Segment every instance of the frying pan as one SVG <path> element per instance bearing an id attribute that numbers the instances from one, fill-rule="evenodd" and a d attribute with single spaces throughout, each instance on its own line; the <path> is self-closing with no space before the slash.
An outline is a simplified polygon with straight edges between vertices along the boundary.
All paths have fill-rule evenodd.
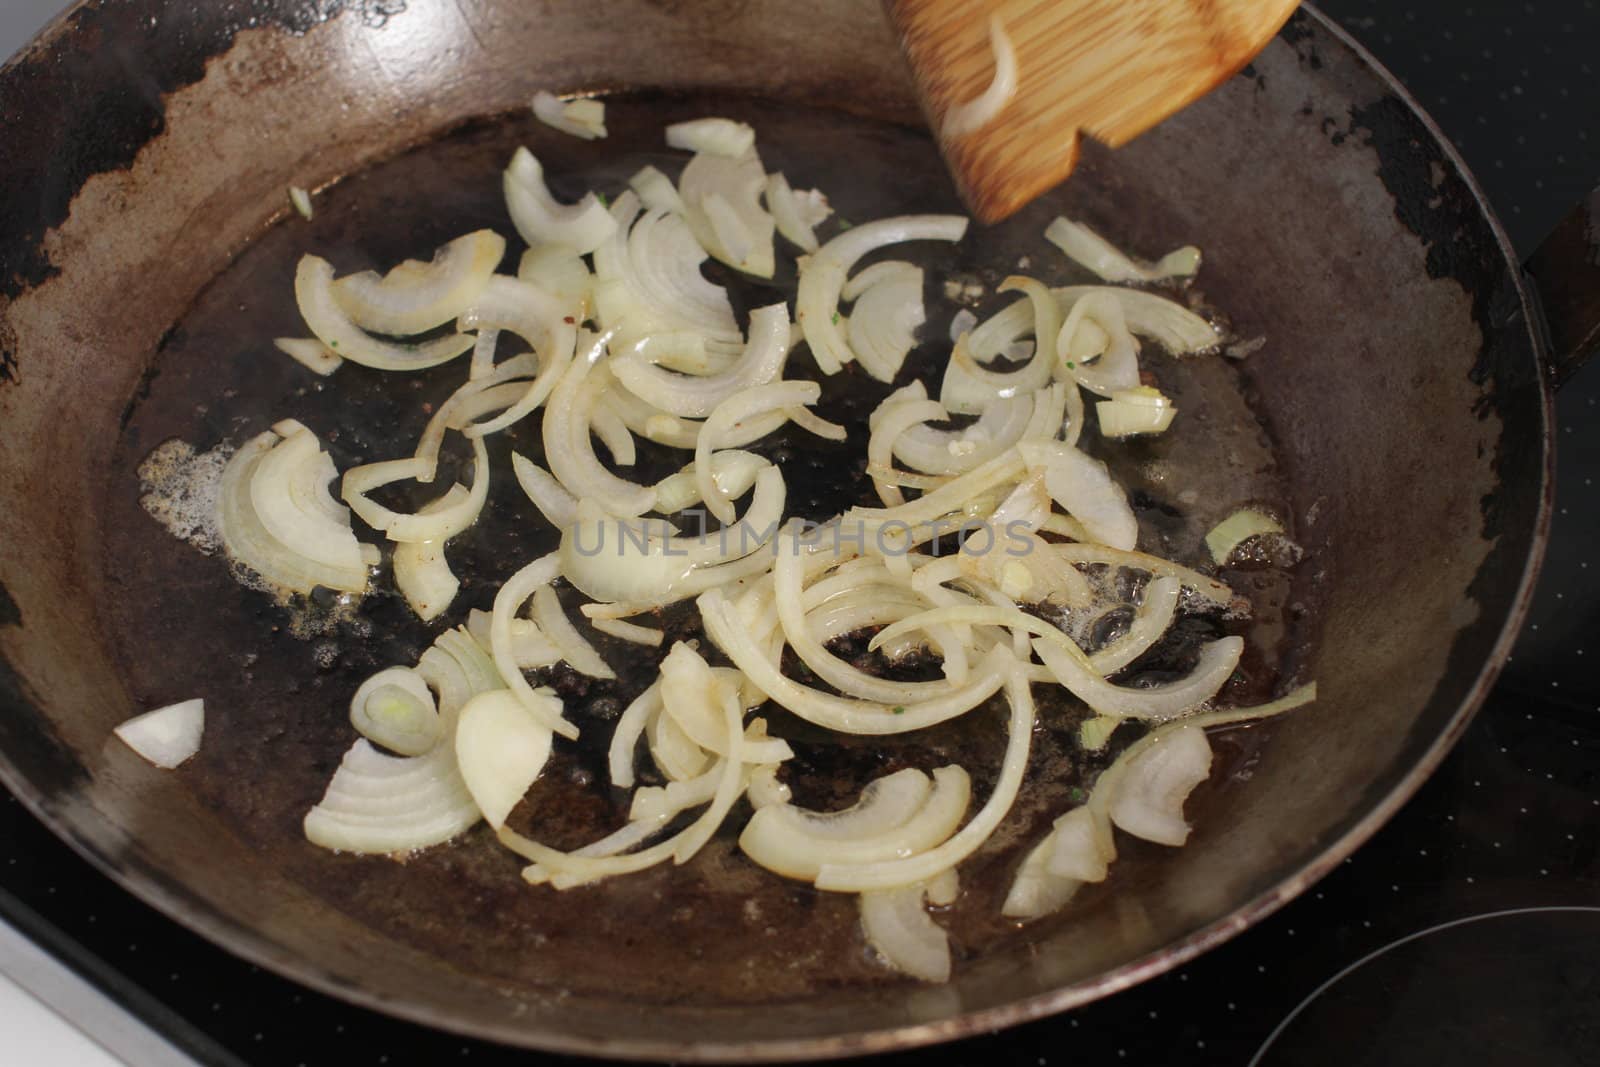
<path id="1" fill-rule="evenodd" d="M 1022 846 L 1060 796 L 1031 799 L 963 876 L 973 919 L 955 919 L 960 959 L 947 987 L 918 987 L 881 974 L 862 956 L 847 900 L 812 894 L 750 869 L 725 840 L 690 866 L 562 895 L 528 890 L 480 832 L 402 864 L 320 853 L 297 828 L 350 738 L 340 707 L 357 678 L 381 663 L 408 662 L 429 638 L 383 596 L 353 615 L 328 602 L 283 609 L 231 580 L 222 561 L 177 543 L 139 508 L 139 461 L 172 436 L 204 449 L 255 432 L 287 410 L 326 428 L 340 465 L 381 453 L 448 384 L 440 377 L 395 386 L 349 367 L 324 388 L 265 345 L 296 326 L 287 288 L 296 255 L 331 250 L 343 270 L 399 260 L 478 224 L 508 229 L 494 189 L 510 145 L 536 138 L 562 193 L 625 177 L 666 118 L 716 109 L 756 120 L 769 164 L 827 189 L 846 214 L 954 208 L 881 14 L 869 0 L 531 3 L 514 0 L 259 0 L 249 5 L 103 0 L 72 9 L 1 71 L 0 389 L 0 779 L 65 840 L 134 893 L 240 956 L 348 1000 L 447 1029 L 520 1045 L 614 1056 L 732 1061 L 841 1055 L 944 1040 L 1059 1011 L 1150 977 L 1237 933 L 1303 890 L 1366 839 L 1441 761 L 1495 677 L 1525 611 L 1551 513 L 1551 380 L 1593 345 L 1593 226 L 1580 210 L 1533 260 L 1544 308 L 1459 158 L 1387 73 L 1313 9 L 1302 10 L 1258 60 L 1212 95 L 1115 155 L 1090 151 L 1074 180 L 1015 226 L 973 239 L 1007 268 L 1053 211 L 1073 210 L 1147 253 L 1192 240 L 1207 251 L 1203 291 L 1240 339 L 1268 340 L 1244 363 L 1147 361 L 1182 394 L 1174 436 L 1127 466 L 1146 530 L 1178 549 L 1245 497 L 1283 506 L 1306 556 L 1293 571 L 1238 576 L 1257 601 L 1248 687 L 1317 678 L 1319 704 L 1280 722 L 1218 738 L 1223 769 L 1190 806 L 1198 828 L 1185 850 L 1128 847 L 1109 884 L 1053 921 L 1012 931 L 990 916 Z M 133 711 L 200 693 L 212 708 L 203 752 L 175 774 L 154 771 L 107 738 Z M 615 91 L 612 146 L 563 145 L 523 116 L 532 89 Z M 542 834 L 569 846 L 613 818 L 579 751 L 550 771 Z M 536 549 L 537 532 L 491 509 L 488 535 L 458 559 L 473 603 Z M 889 756 L 848 746 L 808 770 L 813 800 L 839 802 Z M 906 758 L 958 758 L 982 777 L 997 752 L 983 714 Z M 789 458 L 812 506 L 825 508 L 831 456 L 796 443 Z M 281 217 L 288 185 L 327 186 L 309 229 Z M 1072 762 L 1065 730 L 1044 730 L 1033 763 Z M 569 697 L 602 721 L 616 707 L 569 677 Z M 1174 472 L 1202 492 L 1187 512 L 1163 495 Z"/>

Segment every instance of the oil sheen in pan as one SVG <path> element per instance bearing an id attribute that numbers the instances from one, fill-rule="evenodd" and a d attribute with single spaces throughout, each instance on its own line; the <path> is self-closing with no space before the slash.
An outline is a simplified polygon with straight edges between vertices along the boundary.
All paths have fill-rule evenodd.
<path id="1" fill-rule="evenodd" d="M 386 577 L 354 612 L 320 599 L 287 607 L 235 581 L 225 560 L 178 541 L 139 506 L 137 467 L 158 445 L 178 437 L 200 451 L 239 442 L 287 416 L 320 433 L 339 467 L 408 453 L 429 412 L 463 377 L 464 362 L 416 375 L 385 375 L 350 364 L 322 380 L 273 349 L 271 338 L 304 333 L 291 293 L 294 264 L 306 251 L 328 256 L 341 272 L 386 267 L 480 226 L 500 230 L 521 253 L 501 199 L 499 175 L 517 144 L 528 143 L 545 163 L 555 193 L 572 200 L 591 187 L 615 196 L 638 166 L 652 162 L 674 173 L 684 157 L 664 151 L 663 124 L 718 113 L 753 122 L 766 168 L 825 191 L 842 219 L 858 222 L 893 214 L 961 210 L 935 152 L 923 133 L 840 115 L 740 99 L 632 97 L 611 102 L 608 140 L 582 143 L 519 115 L 472 124 L 351 176 L 319 195 L 313 222 L 289 215 L 239 254 L 168 334 L 117 445 L 108 483 L 106 566 L 124 593 L 105 608 L 134 695 L 204 695 L 210 718 L 201 754 L 176 773 L 207 805 L 317 897 L 396 938 L 516 989 L 605 993 L 644 1002 L 709 997 L 720 1003 L 761 1003 L 901 980 L 866 957 L 852 899 L 785 881 L 745 861 L 734 844 L 745 806 L 691 865 L 654 870 L 563 894 L 523 885 L 516 860 L 482 827 L 403 862 L 331 854 L 305 842 L 299 826 L 354 736 L 345 709 L 358 682 L 381 666 L 412 663 L 442 625 L 490 603 L 500 581 L 556 540 L 510 477 L 509 450 L 540 458 L 536 419 L 490 440 L 494 479 L 484 519 L 449 548 L 463 590 L 447 618 L 431 628 L 415 620 Z M 1215 356 L 1178 362 L 1151 348 L 1142 363 L 1181 410 L 1170 433 L 1152 441 L 1087 445 L 1110 463 L 1141 513 L 1141 545 L 1188 563 L 1204 559 L 1203 532 L 1245 502 L 1285 512 L 1286 486 L 1232 361 Z M 612 718 L 653 676 L 657 653 L 595 635 L 621 678 L 604 685 L 558 668 L 550 676 L 585 735 L 559 751 L 512 823 L 559 847 L 575 847 L 618 826 L 627 805 L 609 789 L 603 761 Z M 997 911 L 1021 851 L 1105 761 L 1084 758 L 1073 740 L 1083 709 L 1041 691 L 1041 715 L 1024 795 L 993 841 L 962 868 L 962 899 L 943 917 L 959 959 L 1037 934 L 1001 921 Z M 798 802 L 823 807 L 847 804 L 866 780 L 900 767 L 960 762 L 974 775 L 974 807 L 986 796 L 1004 746 L 1004 713 L 993 704 L 943 728 L 898 739 L 826 738 L 779 711 L 767 713 L 774 733 L 794 739 L 797 757 L 788 770 Z M 974 229 L 959 247 L 900 247 L 929 270 L 928 325 L 907 369 L 936 387 L 952 313 L 939 280 L 959 274 L 986 286 L 982 315 L 1014 300 L 992 296 L 999 279 L 1022 268 L 1054 285 L 1083 279 L 1041 237 L 1043 225 L 1067 203 L 1092 203 L 1097 192 L 1087 177 L 1001 228 Z M 864 476 L 865 418 L 886 390 L 853 370 L 824 381 L 823 415 L 852 427 L 845 445 L 783 431 L 761 446 L 785 470 L 792 511 L 823 518 L 872 495 Z M 1185 669 L 1198 639 L 1225 628 L 1248 635 L 1247 656 L 1222 697 L 1235 704 L 1264 698 L 1311 622 L 1296 610 L 1294 574 L 1268 568 L 1222 575 L 1255 604 L 1251 620 L 1186 622 L 1146 665 L 1154 672 Z M 1111 878 L 1047 924 L 1114 904 L 1118 886 L 1158 877 L 1163 849 L 1129 840 Z M 1206 796 L 1257 756 L 1264 730 L 1219 739 L 1218 775 L 1191 800 L 1190 815 L 1204 821 Z M 793 250 L 780 245 L 779 277 L 769 286 L 726 274 L 739 313 L 774 300 L 793 275 Z M 687 461 L 686 455 L 642 445 L 636 478 L 656 478 Z M 698 633 L 690 611 L 667 617 L 669 640 Z M 444 485 L 468 455 L 451 440 L 439 478 Z M 799 357 L 789 375 L 815 375 L 808 356 Z M 422 503 L 399 488 L 398 505 Z M 1172 233 L 1174 245 L 1204 236 Z"/>

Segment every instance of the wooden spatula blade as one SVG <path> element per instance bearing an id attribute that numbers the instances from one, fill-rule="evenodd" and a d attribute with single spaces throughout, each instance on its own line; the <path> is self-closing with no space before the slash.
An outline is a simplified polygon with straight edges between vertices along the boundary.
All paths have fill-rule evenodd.
<path id="1" fill-rule="evenodd" d="M 1267 44 L 1297 6 L 1297 0 L 886 0 L 886 9 L 900 36 L 923 106 L 966 202 L 981 221 L 998 222 L 1065 179 L 1075 166 L 1083 134 L 1116 148 L 1185 106 L 1236 72 Z M 989 35 L 990 16 L 998 16 L 1017 54 L 1017 93 L 989 123 L 963 136 L 946 137 L 941 128 L 950 109 L 979 95 L 989 86 L 995 68 Z"/>

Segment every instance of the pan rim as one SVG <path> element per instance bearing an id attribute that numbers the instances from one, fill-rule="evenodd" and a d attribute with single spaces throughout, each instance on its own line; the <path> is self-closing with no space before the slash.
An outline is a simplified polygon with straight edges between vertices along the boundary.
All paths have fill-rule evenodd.
<path id="1" fill-rule="evenodd" d="M 1540 487 L 1529 547 L 1515 593 L 1491 648 L 1461 703 L 1424 752 L 1367 812 L 1310 860 L 1266 890 L 1181 939 L 1096 976 L 1008 1004 L 959 1014 L 939 1021 L 804 1038 L 695 1044 L 663 1039 L 617 1039 L 522 1029 L 509 1022 L 464 1022 L 419 1001 L 392 999 L 355 985 L 209 907 L 197 909 L 179 884 L 125 869 L 26 788 L 26 779 L 0 751 L 0 782 L 60 840 L 125 891 L 231 955 L 346 1003 L 466 1037 L 548 1052 L 644 1061 L 661 1060 L 702 1063 L 741 1063 L 828 1059 L 922 1047 L 1010 1027 L 1063 1012 L 1147 981 L 1193 959 L 1272 914 L 1328 874 L 1387 823 L 1433 773 L 1460 738 L 1492 688 L 1526 620 L 1549 539 L 1555 470 L 1553 388 L 1545 371 L 1551 354 L 1538 330 L 1539 310 L 1507 235 L 1477 180 L 1450 140 L 1404 86 L 1362 45 L 1309 1 L 1300 7 L 1319 31 L 1348 50 L 1418 120 L 1477 203 L 1517 293 L 1529 345 L 1539 368 Z M 95 1 L 81 0 L 57 16 L 0 69 L 0 74 L 68 31 L 76 15 Z"/>

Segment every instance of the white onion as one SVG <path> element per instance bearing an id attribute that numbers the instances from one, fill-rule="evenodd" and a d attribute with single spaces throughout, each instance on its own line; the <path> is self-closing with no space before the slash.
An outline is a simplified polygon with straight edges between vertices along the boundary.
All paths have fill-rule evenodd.
<path id="1" fill-rule="evenodd" d="M 822 890 L 860 892 L 887 889 L 926 881 L 966 859 L 985 842 L 1008 813 L 1020 789 L 1025 774 L 1035 714 L 1035 708 L 1027 678 L 1013 659 L 1004 684 L 1010 708 L 1006 751 L 994 787 L 981 809 L 960 830 L 934 847 L 885 862 L 859 862 L 842 855 L 823 865 L 814 882 Z"/>
<path id="2" fill-rule="evenodd" d="M 1151 267 L 1139 264 L 1086 225 L 1059 216 L 1045 229 L 1044 236 L 1072 260 L 1107 282 L 1153 282 L 1175 277 L 1190 277 L 1198 271 L 1201 257 L 1199 249 L 1189 245 L 1168 254 Z"/>
<path id="3" fill-rule="evenodd" d="M 531 670 L 553 665 L 562 659 L 560 651 L 535 623 L 526 618 L 513 618 L 509 625 L 513 661 L 518 669 Z M 466 627 L 473 639 L 492 657 L 493 645 L 493 614 L 479 609 L 471 609 Z"/>
<path id="4" fill-rule="evenodd" d="M 1181 726 L 1164 733 L 1158 742 L 1145 748 L 1129 760 L 1110 801 L 1109 816 L 1119 828 L 1143 839 L 1172 846 L 1181 846 L 1186 842 L 1190 828 L 1183 817 L 1183 803 L 1193 788 L 1208 777 L 1213 754 L 1203 729 L 1193 726 Z"/>
<path id="5" fill-rule="evenodd" d="M 1013 45 L 998 14 L 990 16 L 988 24 L 989 43 L 994 57 L 995 70 L 991 82 L 980 95 L 951 107 L 944 116 L 940 135 L 947 140 L 965 137 L 993 121 L 1017 92 L 1018 78 L 1017 59 Z"/>
<path id="6" fill-rule="evenodd" d="M 431 750 L 439 741 L 442 734 L 442 725 L 432 694 L 422 676 L 411 667 L 391 667 L 369 677 L 357 690 L 351 702 L 350 717 L 352 724 L 360 734 L 376 744 L 405 756 L 420 756 Z"/>
<path id="7" fill-rule="evenodd" d="M 855 357 L 836 322 L 839 300 L 849 272 L 863 256 L 881 247 L 906 241 L 921 240 L 959 241 L 966 231 L 967 220 L 959 216 L 934 216 L 930 215 L 889 218 L 857 226 L 833 238 L 800 266 L 796 316 L 819 369 L 825 374 L 833 374 Z"/>
<path id="8" fill-rule="evenodd" d="M 532 284 L 558 301 L 567 312 L 561 318 L 572 317 L 575 325 L 588 318 L 591 306 L 594 280 L 584 259 L 570 248 L 559 245 L 542 245 L 525 251 L 519 263 L 516 279 Z"/>
<path id="9" fill-rule="evenodd" d="M 1171 625 L 1175 616 L 1181 590 L 1181 582 L 1174 575 L 1161 575 L 1153 578 L 1146 587 L 1140 608 L 1127 632 L 1089 657 L 1090 662 L 1095 670 L 1102 675 L 1109 675 L 1127 666 L 1155 644 Z"/>
<path id="10" fill-rule="evenodd" d="M 892 479 L 893 471 L 892 464 L 894 444 L 909 430 L 926 422 L 946 419 L 948 414 L 937 401 L 918 399 L 918 394 L 925 395 L 921 382 L 890 396 L 873 412 L 867 457 L 869 471 L 880 499 L 886 506 L 895 507 L 906 503 L 903 494 Z"/>
<path id="11" fill-rule="evenodd" d="M 752 311 L 749 338 L 741 355 L 735 363 L 720 373 L 698 377 L 677 375 L 650 364 L 636 352 L 626 352 L 611 361 L 612 373 L 634 395 L 650 398 L 650 402 L 663 411 L 681 417 L 704 418 L 732 395 L 753 386 L 766 384 L 781 376 L 789 353 L 789 322 L 786 305 L 781 303 Z"/>
<path id="12" fill-rule="evenodd" d="M 295 288 L 298 307 L 307 326 L 325 346 L 344 359 L 379 370 L 396 371 L 413 371 L 426 369 L 453 360 L 473 347 L 476 339 L 467 334 L 448 335 L 417 345 L 404 345 L 378 340 L 360 329 L 340 305 L 334 294 L 334 271 L 327 261 L 313 255 L 302 256 L 296 273 Z"/>
<path id="13" fill-rule="evenodd" d="M 814 404 L 820 397 L 820 385 L 811 381 L 780 381 L 746 388 L 722 400 L 707 418 L 696 443 L 695 460 L 697 487 L 707 509 L 723 523 L 733 523 L 735 515 L 733 503 L 716 484 L 713 475 L 712 451 L 723 446 L 723 439 L 736 425 L 769 412 L 793 406 Z"/>
<path id="14" fill-rule="evenodd" d="M 378 504 L 367 495 L 373 489 L 408 477 L 415 478 L 423 461 L 412 459 L 371 464 L 347 470 L 341 493 L 351 508 L 368 524 L 385 532 L 391 540 L 402 542 L 442 542 L 465 530 L 476 521 L 487 499 L 490 477 L 487 449 L 481 437 L 473 437 L 474 473 L 470 491 L 460 496 L 448 495 L 433 508 L 410 514 L 400 513 Z"/>
<path id="15" fill-rule="evenodd" d="M 900 268 L 877 275 L 872 283 L 859 292 L 847 323 L 847 342 L 863 369 L 879 381 L 891 382 L 899 372 L 907 355 L 916 343 L 916 329 L 927 320 L 922 298 L 923 271 L 905 263 Z"/>
<path id="16" fill-rule="evenodd" d="M 1138 523 L 1122 489 L 1110 475 L 1105 464 L 1061 442 L 1030 442 L 1019 443 L 1018 450 L 1030 469 L 1044 471 L 1048 490 L 1057 503 L 1082 523 L 1091 538 L 1110 547 L 1126 551 L 1134 549 L 1138 538 Z"/>
<path id="17" fill-rule="evenodd" d="M 579 632 L 565 613 L 553 588 L 543 584 L 533 594 L 533 620 L 540 630 L 560 650 L 562 659 L 575 670 L 588 676 L 603 679 L 615 678 L 616 674 L 587 640 Z"/>
<path id="18" fill-rule="evenodd" d="M 761 473 L 773 464 L 766 458 L 748 451 L 729 449 L 716 452 L 712 457 L 713 479 L 718 488 L 730 499 L 737 499 L 752 487 Z M 665 514 L 681 511 L 700 502 L 701 498 L 695 466 L 691 463 L 655 484 L 656 510 Z"/>
<path id="19" fill-rule="evenodd" d="M 1095 809 L 1085 805 L 1071 810 L 1057 820 L 1051 835 L 1047 868 L 1052 875 L 1087 883 L 1098 883 L 1107 877 L 1110 862 L 1116 860 L 1116 851 L 1108 823 L 1099 823 Z"/>
<path id="20" fill-rule="evenodd" d="M 552 472 L 574 496 L 594 498 L 613 514 L 631 516 L 642 514 L 653 506 L 654 494 L 651 488 L 623 479 L 606 469 L 595 454 L 591 437 L 590 413 L 612 380 L 609 366 L 586 357 L 575 360 L 563 375 L 547 406 L 542 426 L 545 456 Z M 590 354 L 597 357 L 601 346 L 597 344 Z"/>
<path id="21" fill-rule="evenodd" d="M 501 236 L 486 228 L 456 239 L 439 248 L 432 262 L 419 268 L 398 269 L 383 277 L 370 271 L 347 276 L 333 283 L 333 296 L 352 321 L 363 329 L 392 336 L 406 336 L 424 333 L 459 317 L 480 295 L 504 257 L 507 242 Z"/>
<path id="22" fill-rule="evenodd" d="M 140 756 L 158 768 L 173 769 L 186 761 L 198 751 L 204 730 L 204 700 L 197 698 L 155 709 L 127 720 L 114 729 L 114 734 Z"/>
<path id="23" fill-rule="evenodd" d="M 1104 286 L 1073 286 L 1051 290 L 1065 315 L 1085 296 L 1100 294 L 1119 303 L 1127 328 L 1135 334 L 1156 341 L 1170 354 L 1177 356 L 1214 349 L 1222 339 L 1214 326 L 1182 305 L 1162 295 L 1141 290 Z M 973 358 L 986 362 L 996 356 L 1015 338 L 1027 330 L 1033 316 L 1029 302 L 1025 300 L 1014 303 L 975 328 L 968 341 Z"/>
<path id="24" fill-rule="evenodd" d="M 596 403 L 590 411 L 591 432 L 607 450 L 613 463 L 618 466 L 631 466 L 638 460 L 633 436 L 626 424 L 614 410 L 603 403 Z"/>
<path id="25" fill-rule="evenodd" d="M 1147 397 L 1138 395 L 1141 389 L 1119 391 L 1113 394 L 1114 398 L 1096 403 L 1097 419 L 1101 435 L 1108 438 L 1119 438 L 1138 435 L 1163 433 L 1168 429 L 1177 411 L 1168 399 L 1153 389 L 1148 391 L 1154 394 L 1154 403 Z"/>
<path id="26" fill-rule="evenodd" d="M 1052 544 L 1050 550 L 1066 561 L 1081 565 L 1100 564 L 1144 570 L 1158 576 L 1165 575 L 1175 577 L 1188 589 L 1217 606 L 1229 607 L 1233 600 L 1232 590 L 1226 585 L 1197 571 L 1145 553 L 1121 551 L 1097 544 L 1086 543 L 1082 544 Z"/>
<path id="27" fill-rule="evenodd" d="M 274 346 L 320 376 L 329 376 L 343 364 L 342 358 L 317 338 L 275 338 Z"/>
<path id="28" fill-rule="evenodd" d="M 929 889 L 925 882 L 900 888 L 860 894 L 859 901 L 863 930 L 869 945 L 879 953 L 890 966 L 910 976 L 926 982 L 943 982 L 948 980 L 951 970 L 951 961 L 947 934 L 928 916 L 923 903 Z"/>
<path id="29" fill-rule="evenodd" d="M 1203 645 L 1193 671 L 1183 678 L 1144 688 L 1119 687 L 1106 683 L 1077 657 L 1059 640 L 1036 640 L 1033 645 L 1041 660 L 1059 682 L 1100 714 L 1163 721 L 1183 716 L 1213 698 L 1235 669 L 1243 649 L 1243 638 L 1229 636 Z"/>
<path id="30" fill-rule="evenodd" d="M 755 863 L 782 876 L 812 882 L 833 863 L 869 865 L 887 863 L 930 850 L 953 835 L 967 809 L 971 793 L 970 778 L 962 768 L 951 764 L 933 771 L 933 784 L 918 807 L 903 819 L 888 825 L 872 809 L 870 784 L 855 808 L 833 815 L 812 812 L 789 805 L 771 805 L 756 812 L 739 837 L 740 849 Z"/>
<path id="31" fill-rule="evenodd" d="M 565 101 L 542 89 L 533 96 L 531 105 L 535 115 L 543 123 L 562 132 L 586 140 L 592 140 L 607 137 L 607 131 L 604 125 L 604 105 L 602 101 L 587 99 Z"/>
<path id="32" fill-rule="evenodd" d="M 541 698 L 527 681 L 517 663 L 512 634 L 512 620 L 523 603 L 556 578 L 560 572 L 559 555 L 552 553 L 527 564 L 508 579 L 496 594 L 491 621 L 491 637 L 493 660 L 506 686 L 547 727 L 564 737 L 575 739 L 579 732 L 576 726 L 562 717 L 559 700 L 553 709 Z"/>
<path id="33" fill-rule="evenodd" d="M 424 621 L 432 621 L 448 608 L 459 590 L 460 582 L 451 569 L 444 552 L 445 542 L 435 541 L 398 543 L 394 550 L 392 562 L 396 585 L 418 617 Z M 471 495 L 457 483 L 445 494 L 421 508 L 418 515 L 437 514 L 455 507 Z"/>
<path id="34" fill-rule="evenodd" d="M 624 641 L 649 647 L 658 647 L 663 643 L 664 633 L 659 629 L 631 623 L 618 619 L 601 618 L 592 619 L 591 624 L 595 630 Z"/>
<path id="35" fill-rule="evenodd" d="M 746 154 L 754 146 L 755 134 L 753 128 L 747 124 L 719 117 L 710 117 L 671 124 L 666 127 L 665 138 L 669 147 L 697 153 L 706 153 L 736 159 Z"/>
<path id="36" fill-rule="evenodd" d="M 576 519 L 577 499 L 547 471 L 531 462 L 519 453 L 512 452 L 513 470 L 519 485 L 545 518 L 556 528 L 563 529 L 571 525 Z"/>
<path id="37" fill-rule="evenodd" d="M 1023 920 L 1034 919 L 1054 912 L 1065 906 L 1076 894 L 1083 883 L 1053 875 L 1048 871 L 1047 866 L 1054 844 L 1053 836 L 1047 835 L 1031 849 L 1018 869 L 1001 909 L 1001 914 L 1008 918 Z"/>
<path id="38" fill-rule="evenodd" d="M 1127 324 L 1122 302 L 1108 290 L 1087 293 L 1074 303 L 1062 325 L 1057 341 L 1059 371 L 1093 392 L 1108 398 L 1139 387 L 1138 344 Z"/>
<path id="39" fill-rule="evenodd" d="M 456 754 L 461 776 L 485 820 L 498 829 L 541 772 L 550 754 L 552 733 L 541 719 L 560 715 L 561 701 L 552 691 L 543 688 L 534 694 L 547 710 L 543 716 L 532 715 L 526 702 L 501 689 L 474 696 L 461 711 L 456 728 Z"/>
<path id="40" fill-rule="evenodd" d="M 503 177 L 503 190 L 509 212 L 518 232 L 530 247 L 545 244 L 564 245 L 583 255 L 591 252 L 614 231 L 616 224 L 594 193 L 588 193 L 578 204 L 562 205 L 552 197 L 545 184 L 542 167 L 532 153 L 524 147 L 517 150 Z"/>
<path id="41" fill-rule="evenodd" d="M 765 200 L 779 233 L 806 252 L 816 252 L 820 246 L 814 232 L 814 225 L 831 213 L 825 197 L 813 190 L 811 196 L 816 199 L 822 218 L 817 218 L 814 210 L 809 211 L 802 200 L 790 186 L 783 173 L 768 174 L 765 189 Z"/>
<path id="42" fill-rule="evenodd" d="M 462 323 L 475 328 L 509 329 L 528 343 L 538 355 L 538 372 L 517 401 L 495 418 L 469 426 L 463 432 L 472 439 L 500 431 L 528 415 L 546 401 L 574 359 L 579 334 L 562 301 L 527 281 L 498 276 L 492 279 L 479 300 L 463 314 Z"/>
<path id="43" fill-rule="evenodd" d="M 632 701 L 617 720 L 608 751 L 608 766 L 611 783 L 615 788 L 631 789 L 635 782 L 634 757 L 639 739 L 643 736 L 647 726 L 660 711 L 662 706 L 659 679 Z"/>
<path id="44" fill-rule="evenodd" d="M 368 579 L 363 549 L 350 529 L 347 512 L 341 522 L 335 517 L 345 510 L 334 504 L 324 482 L 320 492 L 312 482 L 333 475 L 331 459 L 316 449 L 315 438 L 307 431 L 294 433 L 299 470 L 279 471 L 279 477 L 261 482 L 263 499 L 276 500 L 270 507 L 279 526 L 301 527 L 296 540 L 310 544 L 315 555 L 306 555 L 291 547 L 267 528 L 253 500 L 261 461 L 290 441 L 269 430 L 245 443 L 230 459 L 220 479 L 218 497 L 218 525 L 228 557 L 256 572 L 267 581 L 293 592 L 308 594 L 318 585 L 341 591 L 364 593 Z M 292 477 L 298 492 L 289 483 Z"/>
<path id="45" fill-rule="evenodd" d="M 647 165 L 633 175 L 629 180 L 629 184 L 646 208 L 665 210 L 683 214 L 684 206 L 675 184 L 656 167 Z"/>
<path id="46" fill-rule="evenodd" d="M 314 216 L 314 210 L 310 194 L 306 189 L 298 186 L 290 186 L 289 191 L 289 198 L 293 207 L 300 216 L 307 221 L 311 221 Z"/>
<path id="47" fill-rule="evenodd" d="M 685 218 L 699 244 L 715 258 L 743 272 L 762 278 L 771 278 L 775 267 L 774 242 L 775 221 L 759 203 L 766 184 L 765 171 L 753 146 L 736 157 L 700 152 L 689 161 L 679 179 L 679 192 L 685 206 Z M 729 248 L 723 239 L 737 232 L 741 247 Z"/>
<path id="48" fill-rule="evenodd" d="M 1218 565 L 1225 565 L 1239 545 L 1252 537 L 1264 534 L 1283 534 L 1283 526 L 1271 516 L 1260 511 L 1246 508 L 1235 512 L 1207 533 L 1205 541 L 1209 553 Z"/>

